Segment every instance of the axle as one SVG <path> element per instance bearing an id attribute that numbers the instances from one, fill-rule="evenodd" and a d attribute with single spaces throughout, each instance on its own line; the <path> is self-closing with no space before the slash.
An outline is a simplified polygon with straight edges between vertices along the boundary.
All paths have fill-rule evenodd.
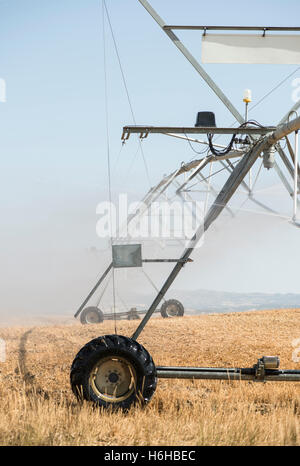
<path id="1" fill-rule="evenodd" d="M 158 378 L 198 379 L 221 380 L 241 380 L 264 381 L 289 381 L 293 382 L 300 381 L 300 370 L 279 370 L 279 358 L 271 356 L 264 356 L 251 368 L 238 368 L 188 367 L 180 367 L 160 366 L 156 367 Z"/>

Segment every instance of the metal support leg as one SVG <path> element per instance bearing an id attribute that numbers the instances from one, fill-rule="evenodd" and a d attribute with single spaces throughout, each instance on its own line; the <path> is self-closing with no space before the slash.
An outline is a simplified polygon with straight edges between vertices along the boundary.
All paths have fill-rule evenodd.
<path id="1" fill-rule="evenodd" d="M 267 144 L 264 140 L 250 150 L 235 167 L 229 178 L 220 192 L 217 198 L 209 210 L 204 221 L 204 229 L 202 224 L 198 229 L 193 239 L 183 253 L 179 262 L 175 266 L 159 292 L 151 305 L 142 321 L 132 336 L 133 339 L 137 339 L 141 332 L 159 304 L 181 270 L 185 262 L 191 255 L 197 243 L 200 239 L 204 231 L 208 229 L 212 222 L 217 218 L 231 198 L 246 175 L 257 159 L 263 148 Z"/>
<path id="2" fill-rule="evenodd" d="M 143 274 L 144 274 L 149 282 L 153 287 L 158 294 L 159 292 L 159 290 L 150 277 L 145 271 L 145 270 L 142 269 Z M 165 301 L 165 298 L 162 299 Z"/>
<path id="3" fill-rule="evenodd" d="M 293 173 L 294 171 L 292 165 L 288 159 L 285 153 L 278 143 L 276 146 L 276 149 L 280 156 L 286 168 L 291 176 L 292 177 L 293 177 Z"/>
<path id="4" fill-rule="evenodd" d="M 184 189 L 187 184 L 196 176 L 197 176 L 204 167 L 215 158 L 212 156 L 208 156 L 200 160 L 200 161 L 198 165 L 195 169 L 184 182 L 184 183 L 180 185 L 176 192 L 176 194 L 177 194 Z"/>
<path id="5" fill-rule="evenodd" d="M 293 213 L 293 221 L 296 222 L 297 214 L 298 185 L 298 131 L 296 131 L 295 134 L 295 141 L 294 160 L 294 201 L 293 208 L 294 206 Z"/>
<path id="6" fill-rule="evenodd" d="M 201 171 L 197 177 L 199 178 L 199 176 L 203 179 L 199 181 L 202 182 L 202 181 L 207 185 L 208 189 L 208 193 L 209 192 L 210 194 L 211 192 L 215 199 L 216 197 L 217 199 L 218 193 L 212 186 L 205 178 L 202 174 Z M 232 217 L 235 217 L 235 215 L 233 211 L 227 206 L 225 206 L 226 209 Z M 208 196 L 205 201 L 205 213 L 206 213 L 208 205 Z M 211 174 L 212 164 L 211 162 L 210 168 L 209 181 L 211 180 Z"/>
<path id="7" fill-rule="evenodd" d="M 74 315 L 75 319 L 78 316 L 83 309 L 84 307 L 90 299 L 94 294 L 98 288 L 105 278 L 112 268 L 112 264 L 111 262 L 107 268 L 88 295 L 81 305 L 77 311 Z"/>
<path id="8" fill-rule="evenodd" d="M 278 215 L 278 212 L 275 211 L 261 202 L 257 200 L 253 197 L 253 191 L 251 191 L 249 187 L 245 181 L 244 180 L 241 182 L 241 186 L 245 187 L 245 188 L 248 192 L 248 197 L 250 201 L 256 204 L 267 211 L 273 214 Z M 234 170 L 234 165 L 232 165 L 230 161 L 226 161 L 228 165 L 229 166 L 225 166 L 225 162 L 221 164 L 226 167 L 229 172 L 232 172 L 233 168 Z"/>
<path id="9" fill-rule="evenodd" d="M 291 197 L 293 197 L 293 189 L 289 182 L 287 180 L 279 167 L 275 161 L 274 166 L 274 168 L 283 184 L 286 189 Z M 299 208 L 300 204 L 299 201 L 297 199 L 297 205 Z"/>
<path id="10" fill-rule="evenodd" d="M 159 183 L 153 188 L 151 188 L 144 198 L 141 203 L 141 207 L 138 207 L 134 213 L 128 216 L 127 221 L 127 227 L 130 222 L 144 214 L 148 209 L 153 202 L 162 194 L 177 176 L 181 169 L 180 168 Z M 84 307 L 94 294 L 109 272 L 113 268 L 113 263 L 111 262 L 106 270 L 97 282 L 77 311 L 74 315 L 75 319 L 80 313 Z"/>
<path id="11" fill-rule="evenodd" d="M 100 304 L 105 292 L 107 289 L 110 282 L 111 277 L 110 276 L 102 291 L 98 299 L 97 303 L 97 307 L 99 307 Z"/>
<path id="12" fill-rule="evenodd" d="M 285 137 L 288 149 L 289 152 L 292 160 L 295 165 L 295 154 L 290 142 L 288 138 L 289 137 Z M 298 162 L 297 163 L 297 168 L 299 174 L 300 168 Z M 292 167 L 292 177 L 294 177 L 294 171 Z"/>

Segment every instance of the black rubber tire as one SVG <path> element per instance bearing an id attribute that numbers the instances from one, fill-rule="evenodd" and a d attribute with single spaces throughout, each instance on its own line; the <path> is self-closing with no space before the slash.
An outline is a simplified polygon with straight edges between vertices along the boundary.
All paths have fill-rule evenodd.
<path id="1" fill-rule="evenodd" d="M 140 317 L 137 315 L 128 315 L 127 320 L 140 320 Z"/>
<path id="2" fill-rule="evenodd" d="M 84 309 L 83 310 L 80 315 L 80 322 L 83 324 L 87 324 L 102 323 L 104 320 L 104 315 L 102 311 L 98 308 L 94 306 L 91 306 Z M 93 318 L 90 322 L 89 318 L 89 314 L 94 316 Z"/>
<path id="3" fill-rule="evenodd" d="M 133 339 L 119 335 L 106 335 L 92 340 L 85 345 L 78 353 L 75 358 L 71 367 L 70 379 L 72 391 L 79 401 L 87 400 L 95 404 L 100 407 L 127 410 L 132 406 L 136 404 L 142 406 L 149 402 L 155 391 L 157 383 L 157 378 L 155 365 L 152 358 L 146 349 Z M 107 400 L 107 395 L 97 392 L 97 386 L 95 370 L 99 364 L 104 364 L 111 361 L 112 365 L 119 358 L 126 362 L 133 370 L 135 374 L 135 381 L 126 398 L 118 400 L 118 398 Z M 99 377 L 103 378 L 108 377 L 104 368 Z M 118 389 L 113 387 L 114 390 Z"/>
<path id="4" fill-rule="evenodd" d="M 140 320 L 140 318 L 138 314 L 136 308 L 135 310 L 131 310 L 128 312 L 127 319 L 130 320 Z"/>
<path id="5" fill-rule="evenodd" d="M 166 301 L 165 301 L 161 307 L 160 311 L 163 318 L 174 317 L 183 316 L 184 314 L 184 307 L 180 301 L 174 299 L 170 299 Z M 168 306 L 172 306 L 173 311 L 171 315 L 168 311 Z M 174 312 L 175 309 L 175 314 Z"/>

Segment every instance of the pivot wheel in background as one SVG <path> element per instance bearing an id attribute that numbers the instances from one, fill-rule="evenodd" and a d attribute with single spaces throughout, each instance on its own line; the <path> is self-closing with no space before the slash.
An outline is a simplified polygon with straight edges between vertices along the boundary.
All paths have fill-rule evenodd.
<path id="1" fill-rule="evenodd" d="M 128 313 L 127 318 L 129 320 L 139 320 L 140 318 L 137 312 L 137 309 L 136 308 L 132 308 Z"/>
<path id="2" fill-rule="evenodd" d="M 161 310 L 160 310 L 162 317 L 166 318 L 171 317 L 183 316 L 184 314 L 184 308 L 181 302 L 177 300 L 173 299 L 168 299 L 170 300 L 165 301 L 161 307 Z"/>
<path id="3" fill-rule="evenodd" d="M 104 319 L 104 315 L 102 311 L 98 308 L 93 306 L 85 308 L 81 313 L 80 316 L 80 320 L 82 324 L 89 324 L 102 323 Z"/>
<path id="4" fill-rule="evenodd" d="M 144 405 L 149 402 L 155 391 L 157 382 L 155 363 L 146 349 L 134 340 L 125 336 L 115 335 L 106 335 L 95 339 L 86 344 L 79 352 L 73 362 L 70 375 L 72 391 L 79 401 L 87 400 L 105 408 L 114 408 L 126 410 L 135 404 Z"/>

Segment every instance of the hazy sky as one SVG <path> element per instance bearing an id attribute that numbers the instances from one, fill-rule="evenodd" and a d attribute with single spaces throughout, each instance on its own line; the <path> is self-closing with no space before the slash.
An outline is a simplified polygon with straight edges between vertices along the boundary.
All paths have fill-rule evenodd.
<path id="1" fill-rule="evenodd" d="M 1 228 L 1 297 L 0 310 L 17 310 L 55 312 L 74 311 L 109 261 L 109 253 L 93 254 L 88 248 L 102 248 L 103 244 L 96 235 L 96 205 L 108 198 L 107 155 L 104 90 L 102 0 L 1 0 L 0 5 L 0 78 L 6 81 L 6 103 L 0 102 L 1 197 L 0 202 Z M 206 110 L 215 111 L 218 126 L 230 126 L 234 119 L 161 30 L 137 0 L 106 0 L 137 124 L 194 126 L 197 111 Z M 201 288 L 236 291 L 299 292 L 300 231 L 289 224 L 287 219 L 246 212 L 233 222 L 220 221 L 220 226 L 207 233 L 204 246 L 197 252 L 198 260 L 174 282 L 174 288 Z M 237 1 L 151 0 L 151 4 L 168 24 L 296 26 L 300 11 L 300 2 L 295 0 L 253 0 L 249 5 Z M 137 200 L 150 188 L 136 138 L 132 136 L 120 153 L 122 127 L 133 122 L 107 22 L 105 32 L 108 87 L 109 129 L 113 193 L 127 192 Z M 252 89 L 253 105 L 281 81 L 297 69 L 297 65 L 208 65 L 204 67 L 242 114 L 245 108 L 242 99 L 244 88 Z M 152 186 L 163 176 L 195 156 L 186 143 L 159 135 L 149 137 L 143 144 Z M 249 115 L 263 124 L 275 125 L 292 105 L 293 80 L 300 77 L 300 69 Z M 286 216 L 292 213 L 292 203 L 285 191 L 280 189 L 276 175 L 269 171 L 259 188 L 267 188 L 262 197 Z M 200 60 L 201 32 L 182 32 L 177 34 Z"/>

